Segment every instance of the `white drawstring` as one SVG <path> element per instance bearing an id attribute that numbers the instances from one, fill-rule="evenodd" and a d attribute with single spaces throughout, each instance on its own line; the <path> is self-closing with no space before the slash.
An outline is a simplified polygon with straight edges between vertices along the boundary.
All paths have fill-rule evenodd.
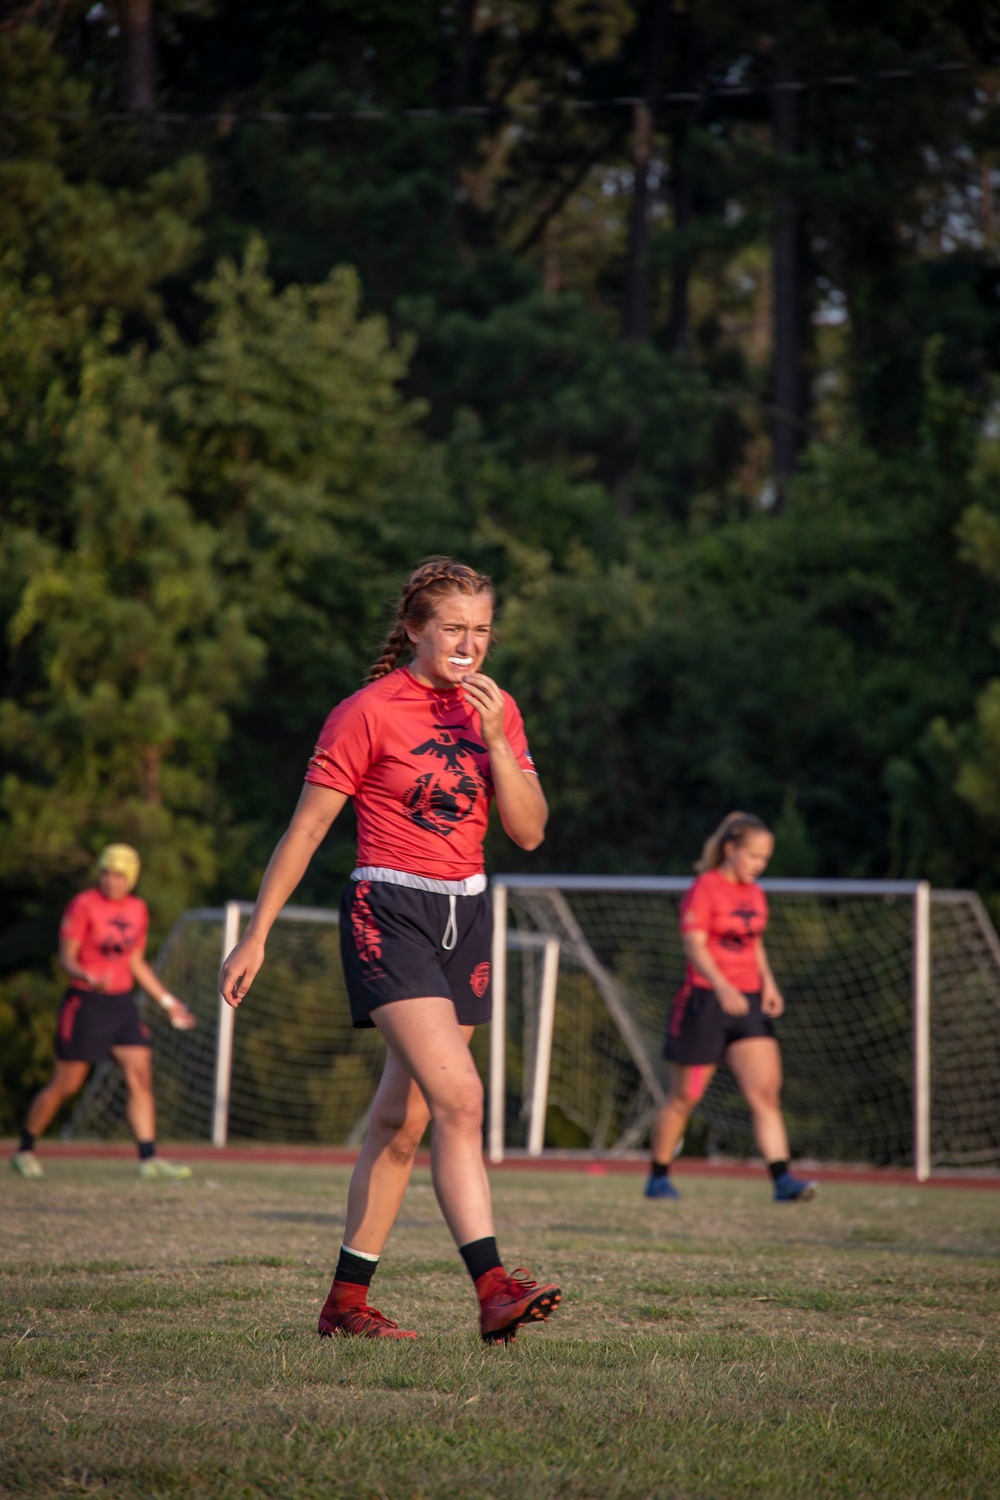
<path id="1" fill-rule="evenodd" d="M 449 920 L 442 938 L 442 948 L 447 951 L 453 950 L 457 943 L 456 896 L 452 894 L 448 896 L 449 904 Z"/>

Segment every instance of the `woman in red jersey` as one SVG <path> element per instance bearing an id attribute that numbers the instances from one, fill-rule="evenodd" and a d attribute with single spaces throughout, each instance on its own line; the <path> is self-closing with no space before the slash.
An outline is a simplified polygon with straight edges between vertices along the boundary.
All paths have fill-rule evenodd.
<path id="1" fill-rule="evenodd" d="M 780 1105 L 782 1077 L 781 1057 L 772 1022 L 784 1012 L 784 1000 L 771 971 L 763 941 L 768 915 L 766 896 L 756 882 L 771 858 L 775 840 L 766 825 L 753 814 L 731 813 L 707 841 L 696 868 L 700 874 L 681 902 L 680 921 L 687 963 L 685 980 L 673 1003 L 664 1052 L 670 1064 L 669 1094 L 655 1121 L 651 1142 L 652 1168 L 645 1190 L 646 1197 L 677 1199 L 680 1195 L 670 1178 L 670 1166 L 693 1109 L 704 1094 L 720 1062 L 726 1060 L 750 1109 L 756 1142 L 770 1170 L 776 1202 L 807 1201 L 816 1195 L 817 1183 L 797 1179 L 789 1170 L 789 1143 Z"/>
<path id="2" fill-rule="evenodd" d="M 483 1088 L 468 1047 L 475 1026 L 489 1020 L 492 922 L 481 851 L 493 798 L 506 833 L 518 846 L 531 851 L 542 842 L 548 812 L 515 702 L 480 670 L 491 641 L 494 595 L 490 579 L 448 558 L 433 558 L 415 570 L 398 601 L 395 624 L 365 686 L 334 709 L 323 726 L 294 816 L 269 862 L 246 933 L 223 966 L 218 987 L 231 1006 L 240 1004 L 263 962 L 268 931 L 348 797 L 354 801 L 358 824 L 358 862 L 341 904 L 340 940 L 354 1026 L 378 1028 L 387 1043 L 386 1063 L 349 1191 L 344 1241 L 318 1330 L 321 1335 L 414 1338 L 367 1304 L 368 1288 L 409 1181 L 414 1155 L 428 1123 L 432 1123 L 432 1179 L 441 1210 L 474 1282 L 480 1305 L 480 1331 L 486 1342 L 509 1341 L 523 1323 L 544 1320 L 560 1301 L 560 1289 L 505 1272 L 498 1253 L 482 1149 Z"/>
<path id="3" fill-rule="evenodd" d="M 188 1030 L 196 1020 L 183 1003 L 169 993 L 144 958 L 149 913 L 144 901 L 131 893 L 141 870 L 139 856 L 129 844 L 107 845 L 98 862 L 98 884 L 74 897 L 65 910 L 60 927 L 59 963 L 71 979 L 57 1018 L 55 1071 L 52 1079 L 32 1100 L 12 1166 L 24 1177 L 38 1178 L 44 1175 L 33 1146 L 65 1102 L 81 1090 L 92 1065 L 111 1055 L 123 1069 L 127 1092 L 126 1114 L 138 1146 L 140 1174 L 146 1178 L 189 1177 L 191 1169 L 158 1158 L 155 1146 L 155 1116 L 149 1031 L 141 1020 L 132 995 L 137 982 L 165 1009 L 174 1027 Z"/>

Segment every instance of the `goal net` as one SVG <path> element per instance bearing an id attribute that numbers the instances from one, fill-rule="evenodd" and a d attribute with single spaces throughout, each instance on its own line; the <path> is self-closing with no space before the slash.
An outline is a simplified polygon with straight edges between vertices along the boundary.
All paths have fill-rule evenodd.
<path id="1" fill-rule="evenodd" d="M 916 883 L 763 881 L 771 911 L 766 947 L 788 1009 L 777 1025 L 785 1072 L 783 1102 L 793 1150 L 800 1157 L 854 1162 L 955 1166 L 1000 1165 L 1000 943 L 979 897 L 967 892 L 930 892 Z M 668 1081 L 662 1047 L 670 1003 L 684 970 L 677 911 L 688 879 L 499 876 L 494 882 L 495 900 L 522 941 L 507 954 L 505 1046 L 493 1055 L 490 1148 L 495 1160 L 512 1147 L 559 1147 L 621 1152 L 643 1145 Z M 721 1067 L 695 1114 L 692 1134 L 705 1152 L 741 1156 L 756 1154 L 747 1110 L 726 1067 Z M 928 893 L 921 932 L 918 891 Z M 553 981 L 544 983 L 546 952 Z M 923 991 L 923 1016 L 913 1010 Z"/>
<path id="2" fill-rule="evenodd" d="M 265 964 L 238 1012 L 222 1011 L 216 983 L 223 949 L 235 945 L 252 905 L 232 902 L 225 908 L 194 909 L 183 914 L 168 935 L 153 965 L 166 986 L 195 1012 L 198 1026 L 190 1032 L 172 1030 L 161 1008 L 143 998 L 143 1015 L 152 1032 L 158 1133 L 167 1140 L 250 1140 L 293 1143 L 354 1143 L 360 1139 L 384 1057 L 384 1046 L 375 1030 L 354 1030 L 351 1024 L 339 952 L 337 912 L 287 906 L 269 934 Z M 96 1069 L 71 1119 L 67 1133 L 105 1137 L 126 1134 L 121 1072 L 110 1062 Z M 229 1054 L 220 1071 L 220 1040 Z"/>
<path id="3" fill-rule="evenodd" d="M 1000 1166 L 1000 942 L 981 903 L 973 893 L 932 891 L 926 908 L 924 1101 L 913 1085 L 922 1072 L 915 1042 L 914 994 L 920 977 L 916 884 L 763 881 L 771 907 L 768 953 L 789 1007 L 778 1026 L 785 1067 L 784 1105 L 795 1154 L 819 1159 L 890 1164 L 917 1160 L 914 1122 L 924 1118 L 924 1160 L 939 1166 Z M 490 1079 L 490 1151 L 495 1159 L 508 1150 L 585 1149 L 620 1153 L 643 1147 L 667 1081 L 662 1043 L 669 1006 L 684 969 L 676 916 L 686 879 L 508 876 L 492 882 L 502 926 L 493 958 L 503 1025 L 477 1031 L 473 1054 Z M 158 1006 L 142 1002 L 153 1036 L 159 1134 L 166 1139 L 358 1144 L 385 1054 L 378 1032 L 351 1028 L 334 912 L 287 906 L 269 936 L 266 964 L 237 1013 L 221 1006 L 215 984 L 223 949 L 233 945 L 251 906 L 232 901 L 227 907 L 189 910 L 173 928 L 153 964 L 166 984 L 194 1010 L 199 1024 L 193 1032 L 173 1032 Z M 710 1154 L 753 1155 L 747 1110 L 723 1067 L 696 1112 L 691 1139 Z M 107 1138 L 126 1135 L 121 1073 L 111 1063 L 95 1069 L 66 1132 Z"/>

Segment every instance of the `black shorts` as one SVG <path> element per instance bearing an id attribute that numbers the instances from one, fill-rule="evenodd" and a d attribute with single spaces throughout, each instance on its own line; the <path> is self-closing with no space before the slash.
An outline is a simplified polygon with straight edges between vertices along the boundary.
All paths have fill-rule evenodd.
<path id="1" fill-rule="evenodd" d="M 454 948 L 444 948 L 451 915 L 450 897 L 381 881 L 350 881 L 340 905 L 340 945 L 353 1022 L 355 1028 L 374 1027 L 370 1013 L 380 1006 L 397 1000 L 433 996 L 451 997 L 461 1025 L 479 1025 L 490 1021 L 491 1005 L 492 908 L 489 892 L 454 898 L 456 937 Z"/>
<path id="2" fill-rule="evenodd" d="M 116 1046 L 150 1046 L 150 1031 L 141 1019 L 131 991 L 114 994 L 95 993 L 71 988 L 66 993 L 61 1004 L 57 1020 L 55 1052 L 58 1060 L 95 1064 L 106 1059 Z"/>
<path id="3" fill-rule="evenodd" d="M 663 1053 L 669 1061 L 684 1066 L 719 1065 L 729 1045 L 742 1040 L 763 1037 L 774 1038 L 775 1031 L 772 1019 L 762 1013 L 761 992 L 744 992 L 751 1006 L 746 1014 L 738 1016 L 728 1014 L 723 1009 L 713 989 L 685 984 L 675 995 Z"/>

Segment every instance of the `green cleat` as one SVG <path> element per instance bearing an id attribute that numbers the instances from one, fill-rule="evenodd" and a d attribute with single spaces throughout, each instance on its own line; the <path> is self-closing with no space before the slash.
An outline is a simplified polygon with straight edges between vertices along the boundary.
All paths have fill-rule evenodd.
<path id="1" fill-rule="evenodd" d="M 191 1166 L 183 1164 L 177 1164 L 156 1156 L 144 1160 L 140 1161 L 138 1168 L 140 1177 L 145 1180 L 172 1180 L 189 1178 L 192 1174 Z"/>
<path id="2" fill-rule="evenodd" d="M 43 1168 L 34 1152 L 30 1150 L 20 1150 L 11 1155 L 11 1167 L 25 1179 L 41 1179 L 44 1175 Z"/>

